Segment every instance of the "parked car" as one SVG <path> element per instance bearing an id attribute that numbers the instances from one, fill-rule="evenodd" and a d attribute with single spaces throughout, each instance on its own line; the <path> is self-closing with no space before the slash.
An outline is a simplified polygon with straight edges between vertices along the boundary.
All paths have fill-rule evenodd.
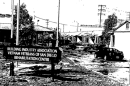
<path id="1" fill-rule="evenodd" d="M 77 45 L 75 50 L 82 51 L 84 50 L 84 46 L 80 45 Z"/>
<path id="2" fill-rule="evenodd" d="M 90 53 L 95 53 L 98 49 L 98 45 L 90 44 L 86 46 L 83 51 Z"/>
<path id="3" fill-rule="evenodd" d="M 97 59 L 98 58 L 99 58 L 111 61 L 119 61 L 123 60 L 124 56 L 123 52 L 118 50 L 119 49 L 105 47 L 100 47 L 98 51 L 95 53 Z"/>
<path id="4" fill-rule="evenodd" d="M 75 50 L 78 46 L 82 46 L 82 44 L 78 43 L 71 43 L 70 45 L 69 43 L 69 48 L 73 50 Z"/>

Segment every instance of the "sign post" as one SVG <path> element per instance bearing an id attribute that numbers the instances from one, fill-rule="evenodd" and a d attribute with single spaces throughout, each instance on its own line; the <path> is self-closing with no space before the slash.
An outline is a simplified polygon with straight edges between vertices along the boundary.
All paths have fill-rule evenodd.
<path id="1" fill-rule="evenodd" d="M 61 59 L 61 52 L 59 48 L 57 47 L 40 47 L 36 46 L 38 47 L 34 46 L 36 47 L 32 46 L 34 47 L 20 46 L 5 46 L 4 54 L 6 58 L 6 60 L 13 61 L 29 61 L 36 62 L 40 62 L 48 64 L 51 64 L 51 71 L 52 79 L 54 82 L 55 67 L 55 63 L 58 63 Z M 13 70 L 14 69 L 11 69 L 15 67 L 12 65 L 10 65 L 11 68 L 9 69 Z M 10 75 L 14 74 L 15 73 L 11 73 Z"/>
<path id="2" fill-rule="evenodd" d="M 54 81 L 55 73 L 55 68 L 54 59 L 51 59 L 51 69 L 52 81 Z"/>
<path id="3" fill-rule="evenodd" d="M 14 65 L 13 60 L 10 64 L 10 76 L 14 76 Z"/>

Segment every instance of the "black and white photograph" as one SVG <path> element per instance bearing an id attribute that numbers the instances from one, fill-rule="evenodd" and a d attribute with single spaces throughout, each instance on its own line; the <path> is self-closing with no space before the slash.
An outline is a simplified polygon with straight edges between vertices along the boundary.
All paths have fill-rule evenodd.
<path id="1" fill-rule="evenodd" d="M 130 5 L 129 0 L 0 0 L 0 86 L 130 86 L 130 39 L 129 41 L 130 33 Z"/>

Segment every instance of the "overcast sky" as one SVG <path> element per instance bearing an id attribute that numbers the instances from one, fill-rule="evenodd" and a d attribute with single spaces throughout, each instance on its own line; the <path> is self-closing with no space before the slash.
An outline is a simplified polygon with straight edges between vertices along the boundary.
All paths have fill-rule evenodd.
<path id="1" fill-rule="evenodd" d="M 107 18 L 107 16 L 113 13 L 115 13 L 119 19 L 126 19 L 127 15 L 126 17 L 127 13 L 125 12 L 130 12 L 130 7 L 129 3 L 130 1 L 128 0 L 60 0 L 61 1 L 60 8 L 60 23 L 63 23 L 71 25 L 77 25 L 77 21 L 80 24 L 84 24 L 88 25 L 93 24 L 91 25 L 99 24 L 99 22 L 98 9 L 101 8 L 97 6 L 100 5 L 106 5 L 106 9 L 105 16 L 102 16 L 102 20 L 103 19 Z M 59 0 L 20 0 L 21 4 L 24 3 L 27 5 L 27 10 L 29 11 L 30 15 L 34 16 L 34 15 L 44 19 L 49 19 L 51 21 L 57 22 L 58 20 L 58 2 Z M 0 13 L 11 13 L 11 0 L 0 0 Z M 46 26 L 46 24 L 44 20 L 39 19 L 39 20 L 38 24 L 44 26 Z M 49 27 L 57 27 L 57 24 L 51 23 L 49 23 Z M 14 0 L 15 4 L 16 5 L 18 1 L 19 0 Z M 67 30 L 70 30 L 66 28 L 68 27 L 66 25 L 65 28 Z M 38 19 L 35 19 L 36 22 Z M 62 25 L 59 26 L 62 28 Z M 74 27 L 75 29 L 77 28 L 75 27 Z"/>

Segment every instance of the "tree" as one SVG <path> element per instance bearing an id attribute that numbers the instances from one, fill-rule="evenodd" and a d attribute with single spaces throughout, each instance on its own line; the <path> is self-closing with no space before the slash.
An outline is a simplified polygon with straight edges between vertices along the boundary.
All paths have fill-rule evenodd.
<path id="1" fill-rule="evenodd" d="M 105 33 L 113 29 L 113 26 L 114 28 L 117 24 L 117 16 L 114 14 L 110 15 L 109 15 L 107 19 L 105 19 L 104 26 L 104 32 L 102 33 Z"/>
<path id="2" fill-rule="evenodd" d="M 113 29 L 117 24 L 117 16 L 114 14 L 110 15 L 109 15 L 107 19 L 105 19 L 104 26 L 104 31 L 102 33 L 102 44 L 109 44 L 110 42 L 110 34 L 108 33 L 107 32 L 111 30 L 113 30 Z"/>
<path id="3" fill-rule="evenodd" d="M 19 19 L 20 17 L 19 22 L 19 29 L 20 27 L 19 34 L 19 44 L 22 45 L 31 45 L 33 41 L 33 37 L 34 39 L 36 35 L 35 29 L 34 31 L 34 26 L 33 17 L 29 15 L 27 8 L 26 10 L 26 5 L 23 3 L 20 7 L 20 12 L 19 17 L 20 15 Z M 15 6 L 15 12 L 14 16 L 13 23 L 15 29 L 14 30 L 14 35 L 16 33 L 17 21 L 17 6 Z"/>
<path id="4" fill-rule="evenodd" d="M 57 28 L 54 28 L 54 32 L 53 39 L 55 40 L 55 44 L 56 44 L 57 34 Z M 59 46 L 60 46 L 62 38 L 62 36 L 60 32 L 58 30 L 58 36 L 59 44 L 58 42 Z"/>

